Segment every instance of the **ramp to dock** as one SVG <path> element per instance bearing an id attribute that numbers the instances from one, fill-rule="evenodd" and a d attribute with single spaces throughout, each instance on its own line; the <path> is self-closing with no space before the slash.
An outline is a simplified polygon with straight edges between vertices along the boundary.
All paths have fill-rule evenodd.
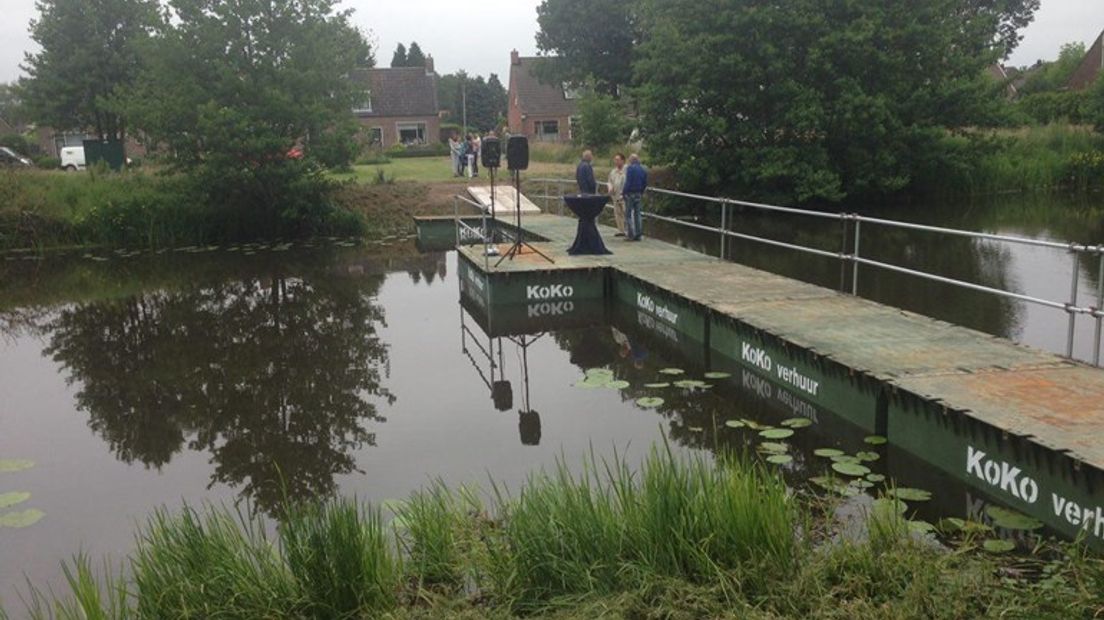
<path id="1" fill-rule="evenodd" d="M 513 187 L 505 185 L 496 186 L 492 211 L 492 199 L 490 186 L 478 187 L 469 187 L 468 192 L 471 198 L 482 207 L 485 212 L 497 215 L 516 215 L 519 205 L 523 215 L 533 215 L 541 213 L 541 209 L 535 204 L 523 195 L 520 196 L 520 202 Z"/>

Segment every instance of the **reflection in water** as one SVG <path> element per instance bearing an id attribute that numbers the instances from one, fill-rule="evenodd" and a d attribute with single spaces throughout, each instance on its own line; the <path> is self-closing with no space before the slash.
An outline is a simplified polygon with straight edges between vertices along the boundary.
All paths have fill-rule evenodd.
<path id="1" fill-rule="evenodd" d="M 177 291 L 143 293 L 117 301 L 75 304 L 64 309 L 44 327 L 51 340 L 45 353 L 61 364 L 78 385 L 77 406 L 89 414 L 89 425 L 122 461 L 160 468 L 185 448 L 209 452 L 216 467 L 211 481 L 236 486 L 260 508 L 271 513 L 284 497 L 328 496 L 335 491 L 334 476 L 355 470 L 354 450 L 375 443 L 375 435 L 365 427 L 369 421 L 383 421 L 375 402 L 394 403 L 395 397 L 382 385 L 388 364 L 388 348 L 376 331 L 384 322 L 384 311 L 374 300 L 384 276 L 341 278 L 289 277 L 276 273 Z"/>

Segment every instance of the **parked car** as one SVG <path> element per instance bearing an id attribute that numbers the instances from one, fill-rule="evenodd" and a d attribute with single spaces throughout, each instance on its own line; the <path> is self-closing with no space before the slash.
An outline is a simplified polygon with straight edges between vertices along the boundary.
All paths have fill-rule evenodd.
<path id="1" fill-rule="evenodd" d="M 0 146 L 0 167 L 33 167 L 33 161 L 19 154 L 15 151 L 7 147 Z"/>
<path id="2" fill-rule="evenodd" d="M 85 151 L 83 146 L 76 146 L 74 147 L 63 147 L 60 152 L 61 168 L 66 171 L 74 171 L 83 170 L 86 164 L 85 155 Z"/>

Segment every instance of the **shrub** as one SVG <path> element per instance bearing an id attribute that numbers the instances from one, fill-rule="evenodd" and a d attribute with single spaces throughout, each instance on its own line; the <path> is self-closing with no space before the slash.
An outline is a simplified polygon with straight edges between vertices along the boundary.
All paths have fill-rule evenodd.
<path id="1" fill-rule="evenodd" d="M 623 102 L 608 96 L 591 93 L 583 97 L 579 102 L 579 116 L 575 142 L 595 149 L 604 150 L 626 143 L 631 131 L 631 122 L 626 114 L 626 107 Z"/>
<path id="2" fill-rule="evenodd" d="M 49 170 L 56 170 L 61 168 L 61 162 L 59 158 L 47 156 L 36 157 L 33 161 L 38 169 Z"/>
<path id="3" fill-rule="evenodd" d="M 1080 124 L 1088 120 L 1088 97 L 1084 91 L 1065 91 L 1061 92 L 1040 92 L 1026 95 L 1018 103 L 1018 107 L 1035 122 L 1043 125 L 1053 123 L 1063 122 L 1073 124 Z"/>
<path id="4" fill-rule="evenodd" d="M 449 155 L 449 149 L 446 144 L 436 143 L 431 144 L 405 146 L 407 145 L 397 144 L 390 147 L 385 151 L 386 156 L 392 158 L 440 157 Z"/>

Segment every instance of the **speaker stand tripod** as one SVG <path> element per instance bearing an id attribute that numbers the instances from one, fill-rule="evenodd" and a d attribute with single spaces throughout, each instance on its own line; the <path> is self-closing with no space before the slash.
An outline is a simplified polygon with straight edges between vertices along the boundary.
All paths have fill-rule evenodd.
<path id="1" fill-rule="evenodd" d="M 490 207 L 491 221 L 489 229 L 483 230 L 484 239 L 486 247 L 485 252 L 485 256 L 499 256 L 498 246 L 494 244 L 494 236 L 497 230 L 496 207 L 496 167 L 487 167 L 489 171 L 491 186 L 491 202 Z M 484 162 L 485 168 L 487 162 Z"/>
<path id="2" fill-rule="evenodd" d="M 522 253 L 523 248 L 527 248 L 549 262 L 555 264 L 554 260 L 523 239 L 523 231 L 521 226 L 520 177 L 520 171 L 514 170 L 515 199 L 516 225 L 515 241 L 508 251 L 503 255 L 495 266 L 496 268 L 503 262 L 508 259 L 512 261 L 516 256 Z"/>

